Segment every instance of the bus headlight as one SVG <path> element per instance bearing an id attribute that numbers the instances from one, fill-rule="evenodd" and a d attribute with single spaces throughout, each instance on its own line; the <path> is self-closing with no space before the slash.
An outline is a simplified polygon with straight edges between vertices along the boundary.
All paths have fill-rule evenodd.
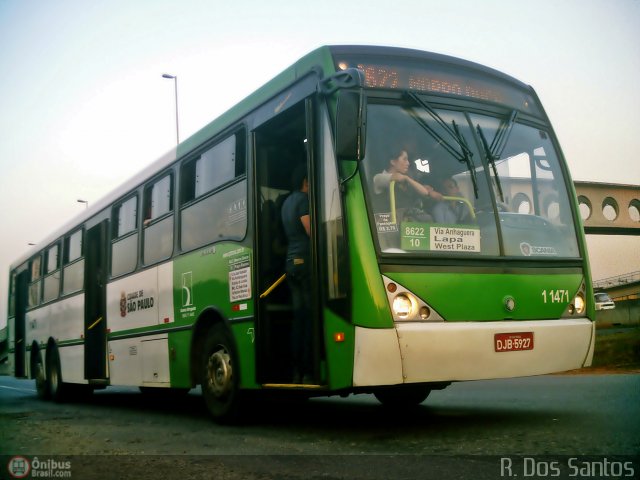
<path id="1" fill-rule="evenodd" d="M 582 294 L 583 293 L 578 293 L 574 299 L 574 300 L 573 304 L 575 309 L 575 313 L 579 314 L 580 315 L 584 314 L 584 313 L 586 309 L 586 303 Z"/>
<path id="2" fill-rule="evenodd" d="M 572 301 L 568 305 L 565 310 L 562 316 L 564 318 L 569 318 L 573 317 L 577 315 L 582 316 L 586 313 L 587 309 L 587 300 L 586 289 L 584 279 L 579 288 Z"/>
<path id="3" fill-rule="evenodd" d="M 435 322 L 440 322 L 444 321 L 440 314 L 417 295 L 413 293 L 403 286 L 383 275 L 383 279 L 389 305 L 394 322 L 418 322 L 422 321 Z"/>
<path id="4" fill-rule="evenodd" d="M 565 312 L 564 317 L 576 315 L 581 315 L 585 313 L 586 309 L 586 304 L 583 293 L 579 292 L 574 298 L 573 302 L 569 304 Z"/>
<path id="5" fill-rule="evenodd" d="M 394 316 L 403 319 L 409 318 L 412 314 L 413 310 L 413 303 L 411 299 L 408 294 L 402 293 L 397 295 L 394 299 L 392 304 L 393 312 Z"/>

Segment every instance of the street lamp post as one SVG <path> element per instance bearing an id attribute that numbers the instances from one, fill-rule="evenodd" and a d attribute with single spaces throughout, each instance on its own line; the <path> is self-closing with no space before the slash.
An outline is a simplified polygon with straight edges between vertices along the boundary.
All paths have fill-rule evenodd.
<path id="1" fill-rule="evenodd" d="M 179 131 L 178 108 L 178 97 L 177 80 L 177 76 L 168 74 L 167 75 L 166 73 L 161 76 L 166 79 L 173 79 L 174 81 L 175 99 L 175 108 L 176 130 L 176 141 L 178 145 L 179 143 Z"/>
<path id="2" fill-rule="evenodd" d="M 88 207 L 89 202 L 86 200 L 81 199 L 77 199 L 77 202 L 80 203 L 85 204 L 85 208 L 89 208 Z"/>

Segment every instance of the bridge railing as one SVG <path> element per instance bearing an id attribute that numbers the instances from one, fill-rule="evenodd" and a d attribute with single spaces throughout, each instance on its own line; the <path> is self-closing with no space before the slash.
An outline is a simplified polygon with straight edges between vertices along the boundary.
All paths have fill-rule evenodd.
<path id="1" fill-rule="evenodd" d="M 607 278 L 595 281 L 593 283 L 594 288 L 601 289 L 616 287 L 633 283 L 640 281 L 640 271 L 636 271 L 629 273 L 625 274 Z"/>

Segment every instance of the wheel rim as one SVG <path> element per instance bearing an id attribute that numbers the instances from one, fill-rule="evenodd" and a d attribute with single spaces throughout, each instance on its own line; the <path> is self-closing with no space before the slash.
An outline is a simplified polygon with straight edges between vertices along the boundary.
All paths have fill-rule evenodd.
<path id="1" fill-rule="evenodd" d="M 232 386 L 233 374 L 230 355 L 224 347 L 220 347 L 220 349 L 210 355 L 207 367 L 207 377 L 208 389 L 217 397 L 221 397 L 226 395 L 231 390 Z"/>

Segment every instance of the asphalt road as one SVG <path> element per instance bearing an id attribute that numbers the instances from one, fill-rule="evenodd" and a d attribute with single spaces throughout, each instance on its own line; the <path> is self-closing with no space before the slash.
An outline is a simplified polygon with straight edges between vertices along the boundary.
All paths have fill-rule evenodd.
<path id="1" fill-rule="evenodd" d="M 58 404 L 36 400 L 33 382 L 0 377 L 0 465 L 0 479 L 4 478 L 6 461 L 17 454 L 28 459 L 69 458 L 76 478 L 159 478 L 203 478 L 235 479 L 360 478 L 581 478 L 616 478 L 609 475 L 594 477 L 594 465 L 631 478 L 640 478 L 640 374 L 612 375 L 555 375 L 530 378 L 457 383 L 442 391 L 436 391 L 418 408 L 399 411 L 382 407 L 372 396 L 331 397 L 298 403 L 256 404 L 241 426 L 221 426 L 210 421 L 197 390 L 182 398 L 150 398 L 131 388 L 112 388 L 95 393 L 90 400 L 65 404 Z"/>

